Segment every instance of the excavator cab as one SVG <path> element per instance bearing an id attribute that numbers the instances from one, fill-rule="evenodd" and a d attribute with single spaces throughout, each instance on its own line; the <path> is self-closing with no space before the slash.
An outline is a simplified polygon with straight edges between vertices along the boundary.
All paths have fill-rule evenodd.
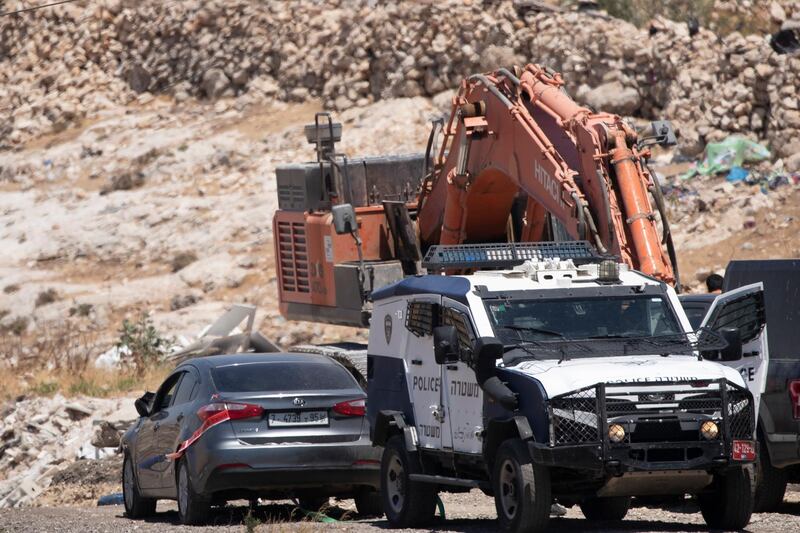
<path id="1" fill-rule="evenodd" d="M 341 140 L 342 124 L 333 122 L 329 113 L 317 113 L 314 124 L 305 126 L 306 137 L 315 147 L 317 161 L 283 165 L 276 169 L 279 208 L 274 216 L 273 232 L 281 314 L 290 319 L 363 327 L 369 325 L 369 295 L 373 289 L 400 280 L 406 275 L 416 273 L 420 255 L 413 228 L 413 220 L 416 216 L 416 194 L 424 169 L 424 155 L 418 154 L 356 158 L 350 159 L 336 151 L 336 143 Z"/>

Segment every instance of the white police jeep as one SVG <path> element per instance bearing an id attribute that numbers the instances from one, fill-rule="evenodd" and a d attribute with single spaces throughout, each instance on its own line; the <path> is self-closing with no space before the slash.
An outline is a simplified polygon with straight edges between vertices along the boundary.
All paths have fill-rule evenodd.
<path id="1" fill-rule="evenodd" d="M 432 247 L 426 258 L 427 269 L 506 268 L 461 276 L 428 275 L 408 278 L 373 293 L 373 310 L 368 349 L 368 415 L 373 443 L 385 447 L 381 472 L 384 513 L 394 527 L 422 526 L 433 517 L 437 491 L 464 491 L 476 487 L 494 497 L 501 527 L 512 532 L 545 530 L 553 501 L 569 506 L 577 504 L 588 519 L 619 520 L 626 515 L 632 496 L 696 494 L 704 519 L 711 528 L 738 529 L 748 524 L 752 508 L 751 467 L 756 455 L 755 420 L 767 362 L 763 297 L 760 283 L 720 296 L 710 310 L 704 328 L 693 332 L 672 287 L 614 262 L 592 257 L 587 243 L 541 243 L 519 245 L 468 245 Z M 756 376 L 747 387 L 739 371 Z"/>

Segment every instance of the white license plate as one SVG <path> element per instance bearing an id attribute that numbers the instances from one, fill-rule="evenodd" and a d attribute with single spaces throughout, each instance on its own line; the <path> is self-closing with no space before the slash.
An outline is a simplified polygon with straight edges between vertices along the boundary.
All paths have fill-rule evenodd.
<path id="1" fill-rule="evenodd" d="M 269 414 L 268 423 L 270 427 L 295 426 L 321 426 L 328 425 L 328 416 L 327 411 L 304 411 L 300 412 L 274 412 Z"/>

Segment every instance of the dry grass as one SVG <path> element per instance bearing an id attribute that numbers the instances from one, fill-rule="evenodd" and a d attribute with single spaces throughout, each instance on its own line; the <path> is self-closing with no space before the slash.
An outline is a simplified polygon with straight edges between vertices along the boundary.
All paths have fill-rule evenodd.
<path id="1" fill-rule="evenodd" d="M 149 364 L 146 368 L 128 367 L 117 370 L 97 369 L 94 364 L 96 357 L 112 346 L 107 333 L 94 327 L 88 319 L 79 315 L 72 318 L 39 325 L 32 331 L 0 335 L 0 399 L 8 399 L 23 395 L 52 395 L 58 393 L 68 396 L 82 395 L 100 397 L 114 396 L 124 393 L 156 389 L 171 369 L 172 365 Z"/>
<path id="2" fill-rule="evenodd" d="M 89 366 L 77 372 L 63 370 L 41 370 L 36 373 L 8 371 L 0 373 L 0 400 L 8 399 L 24 395 L 49 396 L 59 393 L 65 396 L 111 397 L 133 392 L 155 391 L 172 369 L 171 365 L 163 365 L 150 368 L 141 376 L 133 370 L 106 370 Z"/>

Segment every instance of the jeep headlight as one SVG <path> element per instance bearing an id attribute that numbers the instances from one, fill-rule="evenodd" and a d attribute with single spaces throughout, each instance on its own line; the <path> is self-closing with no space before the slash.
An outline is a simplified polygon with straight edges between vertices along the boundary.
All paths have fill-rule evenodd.
<path id="1" fill-rule="evenodd" d="M 703 438 L 707 440 L 712 440 L 717 438 L 719 434 L 719 430 L 718 425 L 713 420 L 708 420 L 703 422 L 700 428 L 700 432 Z"/>
<path id="2" fill-rule="evenodd" d="M 618 443 L 622 442 L 625 438 L 626 434 L 625 430 L 623 426 L 619 424 L 611 424 L 608 429 L 608 435 L 610 442 L 614 443 Z"/>

